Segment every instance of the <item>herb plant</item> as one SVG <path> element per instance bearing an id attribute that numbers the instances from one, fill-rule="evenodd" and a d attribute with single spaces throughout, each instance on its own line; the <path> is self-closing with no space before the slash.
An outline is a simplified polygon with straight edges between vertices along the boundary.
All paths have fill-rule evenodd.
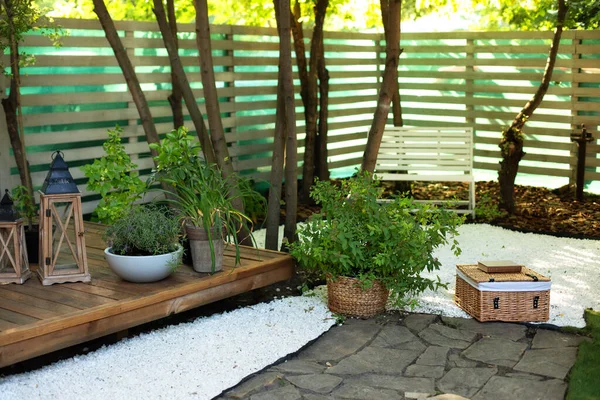
<path id="1" fill-rule="evenodd" d="M 26 186 L 20 185 L 15 187 L 12 191 L 12 196 L 15 207 L 19 214 L 26 219 L 28 225 L 29 231 L 33 230 L 33 222 L 38 213 L 38 208 L 35 203 L 35 199 L 31 196 Z"/>
<path id="2" fill-rule="evenodd" d="M 298 229 L 299 240 L 290 244 L 290 251 L 301 267 L 318 271 L 329 278 L 334 279 L 338 276 L 358 278 L 363 288 L 369 288 L 375 280 L 382 282 L 391 292 L 391 299 L 398 305 L 415 304 L 414 296 L 427 289 L 434 290 L 444 285 L 439 278 L 435 279 L 424 276 L 425 272 L 432 272 L 440 268 L 441 262 L 432 255 L 437 246 L 451 242 L 454 253 L 460 255 L 460 249 L 454 236 L 458 234 L 457 228 L 465 218 L 451 211 L 416 203 L 409 197 L 394 197 L 388 202 L 379 202 L 383 190 L 378 181 L 366 172 L 359 172 L 355 177 L 342 181 L 340 187 L 329 181 L 317 181 L 310 196 L 322 206 L 321 213 L 312 215 L 304 226 Z"/>
<path id="3" fill-rule="evenodd" d="M 125 150 L 124 146 L 121 142 L 122 129 L 117 125 L 114 130 L 108 130 L 108 140 L 102 145 L 106 155 L 81 168 L 88 179 L 87 189 L 101 194 L 101 199 L 95 211 L 100 222 L 107 224 L 112 224 L 127 214 L 135 201 L 141 199 L 146 189 L 146 184 L 141 179 L 136 171 L 137 167 Z"/>
<path id="4" fill-rule="evenodd" d="M 178 240 L 181 232 L 181 225 L 167 208 L 160 208 L 155 205 L 137 205 L 106 229 L 104 237 L 110 247 L 113 254 L 134 256 L 157 255 L 169 253 L 175 251 L 179 248 Z"/>

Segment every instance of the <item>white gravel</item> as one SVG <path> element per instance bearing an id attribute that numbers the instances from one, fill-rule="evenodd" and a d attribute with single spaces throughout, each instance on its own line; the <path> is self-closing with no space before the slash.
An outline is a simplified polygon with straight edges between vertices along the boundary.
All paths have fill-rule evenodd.
<path id="1" fill-rule="evenodd" d="M 484 224 L 465 224 L 459 228 L 458 240 L 462 251 L 461 256 L 455 257 L 449 246 L 440 247 L 434 254 L 442 263 L 442 268 L 435 273 L 448 285 L 448 289 L 440 289 L 436 291 L 427 291 L 418 296 L 419 306 L 409 311 L 460 317 L 470 317 L 453 303 L 456 264 L 473 264 L 480 260 L 511 260 L 522 264 L 551 278 L 552 286 L 550 297 L 551 305 L 549 323 L 559 326 L 585 327 L 585 322 L 583 318 L 584 309 L 589 308 L 600 310 L 600 241 L 564 238 L 538 234 L 517 232 Z M 258 231 L 255 235 L 259 243 L 263 243 L 264 231 Z M 326 295 L 326 291 L 316 291 Z"/>
<path id="2" fill-rule="evenodd" d="M 434 292 L 428 290 L 419 296 L 419 306 L 412 311 L 453 316 L 468 317 L 468 315 L 456 306 L 453 301 L 455 286 L 455 264 L 473 264 L 480 260 L 511 260 L 522 264 L 552 279 L 552 286 L 550 297 L 550 318 L 548 323 L 560 326 L 585 327 L 583 315 L 585 308 L 600 309 L 600 241 L 564 238 L 538 234 L 516 232 L 484 224 L 467 224 L 460 227 L 458 241 L 463 253 L 457 257 L 451 252 L 450 246 L 441 247 L 434 253 L 442 263 L 442 268 L 437 273 L 443 281 L 449 284 L 448 289 L 440 289 Z"/>
<path id="3" fill-rule="evenodd" d="M 0 399 L 58 399 L 62 400 L 115 399 L 169 399 L 210 399 L 238 383 L 245 377 L 273 363 L 282 357 L 294 352 L 329 329 L 336 322 L 321 300 L 315 297 L 290 297 L 196 320 L 194 322 L 171 326 L 122 341 L 83 356 L 77 356 L 29 373 L 10 376 L 0 379 Z"/>

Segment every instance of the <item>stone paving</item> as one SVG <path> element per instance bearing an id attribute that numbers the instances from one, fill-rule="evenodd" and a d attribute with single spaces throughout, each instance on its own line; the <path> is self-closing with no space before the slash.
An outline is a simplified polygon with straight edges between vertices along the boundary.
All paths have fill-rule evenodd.
<path id="1" fill-rule="evenodd" d="M 264 400 L 388 399 L 489 400 L 537 399 L 552 400 L 564 399 L 567 387 L 566 378 L 576 358 L 578 344 L 586 338 L 550 330 L 534 328 L 519 324 L 501 323 L 480 323 L 472 319 L 452 318 L 421 314 L 402 315 L 391 314 L 368 320 L 349 319 L 341 326 L 335 326 L 313 343 L 288 360 L 270 367 L 224 393 L 218 400 L 235 399 Z"/>

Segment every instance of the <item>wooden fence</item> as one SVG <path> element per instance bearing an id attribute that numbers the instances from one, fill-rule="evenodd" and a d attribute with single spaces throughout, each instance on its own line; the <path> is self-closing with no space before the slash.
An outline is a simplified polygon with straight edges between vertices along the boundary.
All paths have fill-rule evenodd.
<path id="1" fill-rule="evenodd" d="M 450 32 L 446 33 L 403 33 L 399 77 L 405 126 L 471 126 L 476 130 L 475 168 L 491 171 L 498 169 L 500 133 L 538 88 L 553 32 Z M 22 49 L 36 55 L 36 65 L 23 69 L 22 98 L 26 142 L 35 185 L 42 185 L 53 150 L 62 149 L 83 194 L 85 212 L 91 212 L 98 198 L 85 190 L 85 178 L 78 167 L 102 156 L 106 130 L 118 124 L 123 127 L 127 151 L 135 158 L 143 175 L 149 173 L 152 164 L 138 114 L 125 85 L 123 77 L 98 21 L 80 20 L 58 20 L 68 32 L 60 48 L 55 48 L 42 36 L 28 36 Z M 268 180 L 271 162 L 271 150 L 275 116 L 278 54 L 278 39 L 275 29 L 238 26 L 212 26 L 214 63 L 224 125 L 236 169 L 251 177 Z M 595 137 L 600 119 L 600 31 L 567 31 L 563 35 L 552 83 L 542 104 L 526 127 L 526 156 L 521 165 L 520 173 L 571 179 L 573 175 L 575 145 L 568 138 L 576 125 L 584 122 Z M 329 165 L 333 171 L 359 165 L 375 106 L 384 65 L 384 43 L 382 34 L 338 32 L 325 32 L 326 60 L 330 74 Z M 149 102 L 159 133 L 172 129 L 171 111 L 167 99 L 171 89 L 168 59 L 155 22 L 116 22 Z M 181 25 L 180 53 L 196 96 L 202 108 L 203 97 L 193 25 Z M 0 109 L 0 188 L 16 186 L 18 179 L 3 116 Z M 586 180 L 600 180 L 599 146 L 594 142 L 588 151 Z M 296 96 L 299 149 L 302 154 L 304 124 L 301 100 Z M 0 78 L 0 90 L 8 85 Z M 189 118 L 185 124 L 193 131 Z"/>

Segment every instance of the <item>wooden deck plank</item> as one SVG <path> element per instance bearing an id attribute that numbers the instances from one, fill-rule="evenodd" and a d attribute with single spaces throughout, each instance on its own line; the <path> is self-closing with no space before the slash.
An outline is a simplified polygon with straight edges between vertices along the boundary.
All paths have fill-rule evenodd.
<path id="1" fill-rule="evenodd" d="M 122 300 L 131 298 L 133 294 L 126 292 L 118 291 L 111 289 L 101 287 L 82 283 L 73 283 L 69 285 L 69 289 L 75 290 L 100 296 L 115 300 Z"/>
<path id="2" fill-rule="evenodd" d="M 25 325 L 37 323 L 41 320 L 40 319 L 21 314 L 7 309 L 0 308 L 0 319 L 19 325 L 18 329 Z"/>
<path id="3" fill-rule="evenodd" d="M 195 272 L 189 265 L 181 265 L 175 273 L 160 282 L 141 284 L 123 281 L 110 270 L 104 258 L 104 244 L 100 236 L 104 226 L 86 223 L 86 243 L 89 267 L 92 278 L 91 283 L 70 283 L 42 286 L 36 276 L 21 285 L 8 285 L 0 287 L 0 367 L 96 338 L 183 311 L 271 284 L 291 277 L 294 271 L 294 262 L 290 256 L 282 253 L 245 247 L 240 248 L 241 264 L 235 265 L 235 252 L 230 246 L 225 250 L 223 271 L 213 275 Z"/>
<path id="4" fill-rule="evenodd" d="M 0 309 L 8 310 L 17 313 L 37 319 L 44 319 L 56 317 L 62 315 L 62 313 L 42 308 L 38 308 L 29 304 L 12 301 L 6 298 L 0 297 Z"/>
<path id="5" fill-rule="evenodd" d="M 0 334 L 1 332 L 1 331 L 18 327 L 20 325 L 15 324 L 11 322 L 0 319 Z"/>
<path id="6" fill-rule="evenodd" d="M 16 362 L 31 358 L 81 342 L 81 337 L 85 337 L 90 340 L 119 331 L 173 314 L 252 290 L 281 280 L 288 279 L 293 269 L 291 265 L 289 268 L 279 268 L 271 275 L 253 275 L 202 291 L 190 293 L 179 298 L 167 299 L 157 303 L 92 321 L 67 327 L 55 332 L 42 332 L 38 335 L 30 336 L 21 341 L 16 342 L 11 346 L 6 345 L 0 349 L 0 367 Z"/>
<path id="7" fill-rule="evenodd" d="M 73 307 L 62 304 L 56 302 L 50 301 L 16 292 L 8 290 L 0 290 L 0 297 L 11 301 L 20 303 L 26 305 L 53 311 L 63 314 L 77 311 L 78 309 Z M 4 330 L 1 327 L 0 330 Z"/>

